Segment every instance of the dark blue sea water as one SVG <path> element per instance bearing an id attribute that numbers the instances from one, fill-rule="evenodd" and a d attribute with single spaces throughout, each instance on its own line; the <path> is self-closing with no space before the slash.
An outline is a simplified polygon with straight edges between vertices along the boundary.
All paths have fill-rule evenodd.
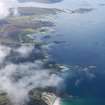
<path id="1" fill-rule="evenodd" d="M 73 98 L 68 99 L 64 99 L 62 103 L 64 105 L 105 105 L 105 54 L 105 1 L 103 0 L 77 0 L 63 0 L 65 1 L 61 2 L 61 6 L 70 10 L 71 10 L 75 11 L 71 13 L 62 13 L 57 15 L 56 22 L 56 34 L 51 40 L 57 43 L 54 45 L 50 52 L 57 63 L 71 65 L 74 67 L 77 66 L 77 68 L 73 69 L 72 72 L 67 73 L 69 74 L 65 82 L 66 87 L 65 90 L 68 94 L 73 96 Z M 95 66 L 94 70 L 85 69 L 90 66 Z M 90 11 L 86 10 L 90 8 Z"/>

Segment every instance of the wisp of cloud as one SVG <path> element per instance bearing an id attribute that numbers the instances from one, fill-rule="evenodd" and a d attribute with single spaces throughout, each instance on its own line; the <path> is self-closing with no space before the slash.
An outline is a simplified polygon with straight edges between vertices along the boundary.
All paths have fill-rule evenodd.
<path id="1" fill-rule="evenodd" d="M 9 55 L 10 57 L 14 56 L 16 55 L 11 55 L 11 52 L 13 52 L 17 54 L 18 56 L 26 58 L 27 57 L 31 54 L 31 52 L 35 50 L 35 51 L 38 50 L 31 46 L 21 46 L 16 49 L 17 48 L 12 48 L 7 46 L 1 45 L 0 46 L 0 67 L 1 65 L 0 72 L 0 90 L 6 92 L 10 100 L 13 105 L 22 105 L 26 102 L 28 101 L 28 96 L 29 90 L 30 92 L 33 88 L 37 88 L 39 87 L 44 88 L 48 86 L 56 87 L 62 83 L 63 83 L 63 78 L 56 74 L 52 73 L 51 74 L 52 69 L 44 68 L 43 66 L 44 62 L 41 60 L 34 60 L 34 62 L 26 61 L 18 63 L 15 63 L 10 60 L 7 59 Z M 24 57 L 23 55 L 24 53 Z M 17 57 L 16 59 L 18 59 Z"/>
<path id="2" fill-rule="evenodd" d="M 17 2 L 18 4 L 17 0 L 0 0 L 0 18 L 4 18 L 4 17 L 8 16 L 10 11 L 8 10 L 11 8 L 16 8 Z"/>

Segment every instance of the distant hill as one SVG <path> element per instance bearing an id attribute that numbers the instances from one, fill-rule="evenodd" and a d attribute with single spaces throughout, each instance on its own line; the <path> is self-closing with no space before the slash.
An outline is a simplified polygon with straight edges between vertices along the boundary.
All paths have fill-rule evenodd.
<path id="1" fill-rule="evenodd" d="M 28 1 L 32 2 L 36 2 L 49 3 L 54 3 L 62 1 L 63 0 L 17 0 L 20 2 L 30 2 Z"/>

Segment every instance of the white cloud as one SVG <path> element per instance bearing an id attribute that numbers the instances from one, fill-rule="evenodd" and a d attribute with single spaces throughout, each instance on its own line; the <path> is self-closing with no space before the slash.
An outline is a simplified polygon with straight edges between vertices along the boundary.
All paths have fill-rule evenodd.
<path id="1" fill-rule="evenodd" d="M 0 63 L 2 63 L 6 56 L 8 56 L 10 52 L 11 48 L 4 46 L 0 45 Z"/>
<path id="2" fill-rule="evenodd" d="M 0 1 L 0 18 L 2 18 L 8 15 L 9 13 L 8 8 L 5 4 L 4 2 Z"/>
<path id="3" fill-rule="evenodd" d="M 23 56 L 26 57 L 31 53 L 34 48 L 34 46 L 23 46 L 19 47 L 17 50 L 16 48 L 16 52 L 17 52 Z"/>
<path id="4" fill-rule="evenodd" d="M 9 15 L 9 9 L 12 8 L 16 8 L 17 2 L 16 0 L 0 0 L 0 18 L 3 18 Z"/>
<path id="5" fill-rule="evenodd" d="M 46 69 L 42 66 L 44 62 L 40 60 L 36 60 L 33 62 L 27 62 L 16 64 L 15 64 L 10 61 L 6 62 L 6 56 L 12 56 L 11 53 L 12 50 L 15 50 L 15 52 L 20 52 L 20 58 L 22 54 L 23 55 L 28 56 L 33 50 L 32 51 L 33 47 L 31 46 L 23 46 L 19 47 L 16 49 L 9 47 L 1 45 L 0 46 L 0 62 L 4 62 L 7 64 L 1 68 L 0 69 L 0 90 L 2 90 L 6 92 L 10 99 L 13 104 L 14 105 L 23 105 L 28 99 L 28 92 L 34 88 L 41 87 L 52 86 L 57 87 L 62 81 L 63 83 L 63 78 L 62 78 L 56 74 L 51 74 L 52 69 Z M 0 64 L 1 66 L 2 64 L 2 63 Z"/>
<path id="6" fill-rule="evenodd" d="M 13 104 L 14 105 L 23 105 L 24 102 L 27 101 L 28 97 L 28 92 L 34 88 L 37 87 L 55 86 L 57 86 L 61 81 L 62 83 L 63 79 L 55 74 L 50 75 L 50 70 L 48 69 L 40 69 L 40 64 L 36 63 L 35 62 L 33 63 L 16 64 L 9 64 L 4 67 L 6 68 L 1 69 L 0 72 L 0 86 L 1 90 L 5 91 L 8 95 L 10 99 Z"/>

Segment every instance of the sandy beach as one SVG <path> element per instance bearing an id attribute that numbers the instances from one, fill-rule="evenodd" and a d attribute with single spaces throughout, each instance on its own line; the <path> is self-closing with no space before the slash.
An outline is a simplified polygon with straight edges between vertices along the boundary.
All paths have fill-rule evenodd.
<path id="1" fill-rule="evenodd" d="M 57 98 L 54 103 L 53 105 L 60 105 L 60 98 Z"/>

